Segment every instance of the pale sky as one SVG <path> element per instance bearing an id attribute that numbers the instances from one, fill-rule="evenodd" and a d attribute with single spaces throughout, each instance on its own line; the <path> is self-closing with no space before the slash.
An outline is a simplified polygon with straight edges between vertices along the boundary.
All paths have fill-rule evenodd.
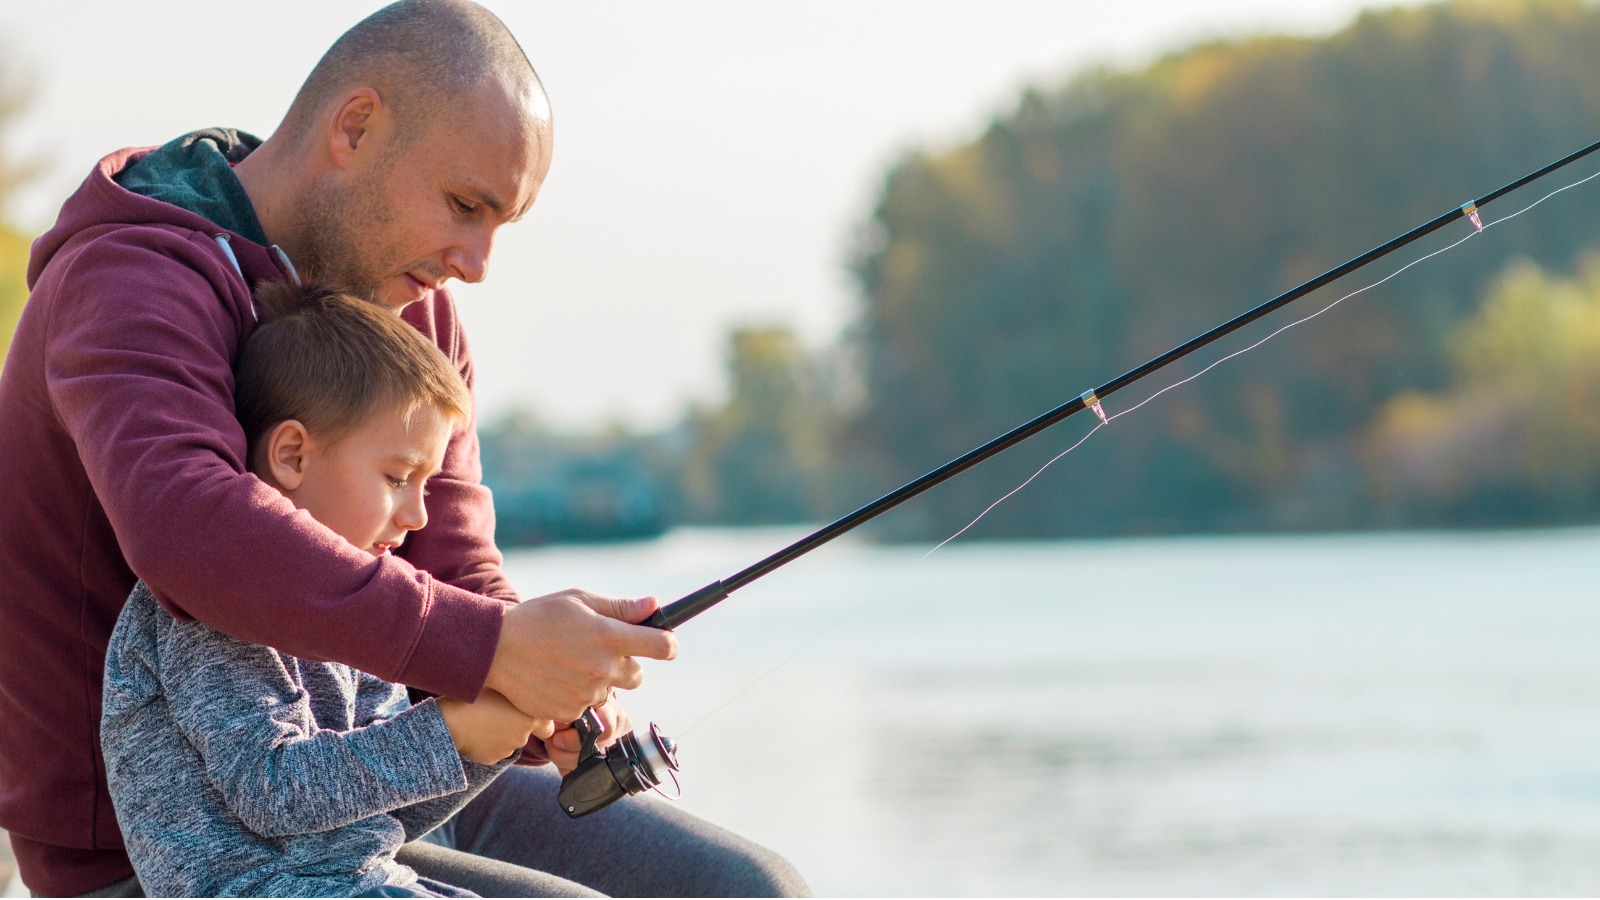
<path id="1" fill-rule="evenodd" d="M 813 348 L 828 344 L 851 319 L 857 298 L 842 264 L 853 228 L 867 218 L 887 164 L 910 148 L 947 146 L 971 138 L 1027 84 L 1053 85 L 1092 63 L 1134 64 L 1196 39 L 1265 30 L 1320 34 L 1344 25 L 1363 4 L 1355 0 L 1140 0 L 1048 2 L 720 2 L 565 4 L 487 0 L 527 49 L 553 100 L 556 140 L 551 175 L 528 219 L 503 229 L 486 283 L 456 289 L 477 363 L 480 406 L 487 419 L 519 404 L 560 427 L 580 429 L 618 422 L 652 428 L 675 420 L 686 402 L 720 400 L 726 332 L 739 324 L 791 325 Z M 36 75 L 40 92 L 15 149 L 46 156 L 49 174 L 25 194 L 14 215 L 28 229 L 41 228 L 99 157 L 120 146 L 157 144 L 195 128 L 221 124 L 268 136 L 305 75 L 333 39 L 379 4 L 338 0 L 211 3 L 194 0 L 142 0 L 136 3 L 0 0 L 0 50 Z"/>

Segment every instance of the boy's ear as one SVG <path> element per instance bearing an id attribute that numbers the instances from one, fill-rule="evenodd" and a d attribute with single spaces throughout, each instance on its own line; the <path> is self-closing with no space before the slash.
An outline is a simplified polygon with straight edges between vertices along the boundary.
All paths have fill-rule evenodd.
<path id="1" fill-rule="evenodd" d="M 280 423 L 270 431 L 265 446 L 267 471 L 279 488 L 285 491 L 297 490 L 303 480 L 311 451 L 312 439 L 304 425 L 296 420 L 291 419 Z"/>

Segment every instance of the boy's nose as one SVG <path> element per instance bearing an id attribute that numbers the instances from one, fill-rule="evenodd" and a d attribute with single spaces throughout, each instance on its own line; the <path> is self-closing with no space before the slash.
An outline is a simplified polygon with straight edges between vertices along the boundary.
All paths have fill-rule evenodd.
<path id="1" fill-rule="evenodd" d="M 398 508 L 394 519 L 396 526 L 408 531 L 421 530 L 427 523 L 428 519 L 424 499 L 420 491 L 409 492 Z"/>

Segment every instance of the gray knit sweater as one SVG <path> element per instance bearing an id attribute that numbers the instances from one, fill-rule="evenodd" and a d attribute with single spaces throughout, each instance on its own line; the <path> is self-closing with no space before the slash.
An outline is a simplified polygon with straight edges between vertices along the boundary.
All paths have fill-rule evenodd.
<path id="1" fill-rule="evenodd" d="M 438 707 L 431 699 L 411 705 L 405 689 L 340 664 L 311 662 L 229 637 L 197 622 L 179 622 L 163 611 L 141 582 L 121 613 L 108 647 L 101 737 L 109 784 L 126 848 L 147 896 L 348 896 L 386 885 L 414 886 L 417 874 L 393 859 L 398 847 L 440 825 L 512 762 L 483 767 L 459 756 Z"/>

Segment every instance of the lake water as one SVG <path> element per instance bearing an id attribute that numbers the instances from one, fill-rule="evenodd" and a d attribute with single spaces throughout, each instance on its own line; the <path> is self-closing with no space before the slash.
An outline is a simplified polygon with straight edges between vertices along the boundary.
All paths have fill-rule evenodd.
<path id="1" fill-rule="evenodd" d="M 647 685 L 624 698 L 636 721 L 654 719 L 680 741 L 685 807 L 784 852 L 822 894 L 957 895 L 1400 895 L 1597 894 L 1600 883 L 1600 529 L 1543 532 L 1173 539 L 951 545 L 920 562 L 928 547 L 886 547 L 841 540 L 756 583 L 680 630 L 681 658 L 647 665 Z M 655 592 L 667 600 L 742 568 L 806 532 L 682 530 L 650 543 L 515 551 L 507 562 L 515 583 L 528 596 L 574 585 L 621 596 Z"/>

